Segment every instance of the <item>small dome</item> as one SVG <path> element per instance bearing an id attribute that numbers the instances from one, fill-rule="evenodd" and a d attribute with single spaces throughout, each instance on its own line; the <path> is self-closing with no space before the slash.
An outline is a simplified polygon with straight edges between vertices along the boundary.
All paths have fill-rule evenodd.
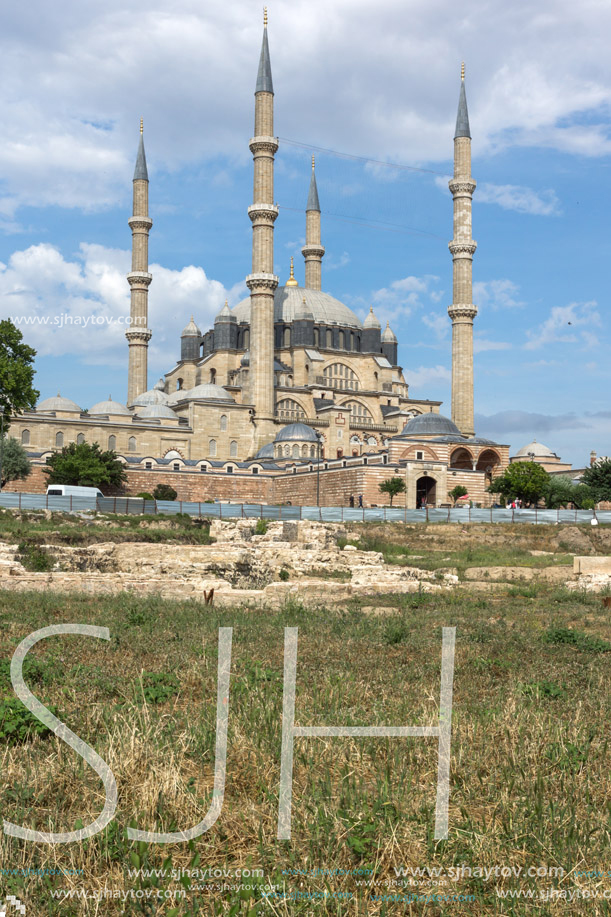
<path id="1" fill-rule="evenodd" d="M 360 329 L 362 325 L 357 316 L 347 306 L 328 294 L 321 291 L 295 286 L 282 286 L 277 288 L 274 294 L 274 322 L 292 323 L 295 319 L 297 311 L 301 310 L 304 294 L 308 306 L 314 317 L 314 321 L 321 324 Z M 233 312 L 239 323 L 250 323 L 250 315 L 251 301 L 249 296 L 234 307 Z"/>
<path id="2" fill-rule="evenodd" d="M 223 388 L 219 385 L 211 383 L 203 383 L 183 393 L 183 397 L 189 400 L 217 400 L 234 402 L 234 398 Z"/>
<path id="3" fill-rule="evenodd" d="M 370 311 L 363 323 L 363 329 L 380 329 L 381 327 L 380 323 L 375 315 L 373 311 L 373 307 L 370 307 Z"/>
<path id="4" fill-rule="evenodd" d="M 201 332 L 197 325 L 195 324 L 194 319 L 192 314 L 189 323 L 186 325 L 181 334 L 181 337 L 190 336 L 194 336 L 201 337 Z"/>
<path id="5" fill-rule="evenodd" d="M 78 406 L 75 402 L 70 399 L 61 396 L 59 392 L 58 392 L 57 396 L 46 399 L 36 405 L 36 412 L 43 412 L 59 411 L 68 412 L 75 412 L 82 413 L 82 408 Z"/>
<path id="6" fill-rule="evenodd" d="M 215 323 L 220 322 L 230 322 L 237 323 L 237 319 L 236 317 L 229 308 L 227 299 L 224 306 L 215 319 Z"/>
<path id="7" fill-rule="evenodd" d="M 170 407 L 164 404 L 153 404 L 137 408 L 136 415 L 140 418 L 156 418 L 177 419 L 177 416 Z"/>
<path id="8" fill-rule="evenodd" d="M 528 456 L 532 454 L 537 457 L 556 457 L 556 455 L 553 451 L 543 444 L 539 443 L 534 439 L 532 442 L 524 446 L 516 452 L 515 456 Z"/>
<path id="9" fill-rule="evenodd" d="M 317 442 L 317 437 L 315 431 L 309 426 L 303 423 L 293 423 L 282 428 L 275 438 L 274 442 L 300 441 Z"/>
<path id="10" fill-rule="evenodd" d="M 468 442 L 470 443 L 484 445 L 498 445 L 495 441 L 482 437 L 474 436 L 468 438 Z"/>
<path id="11" fill-rule="evenodd" d="M 461 436 L 460 431 L 454 423 L 448 418 L 442 415 L 432 412 L 428 412 L 412 418 L 405 426 L 401 435 L 419 436 L 417 435 L 436 435 L 455 434 Z"/>
<path id="12" fill-rule="evenodd" d="M 262 447 L 258 452 L 254 458 L 258 460 L 263 460 L 274 459 L 274 448 L 273 443 L 269 443 Z"/>
<path id="13" fill-rule="evenodd" d="M 158 387 L 161 380 L 156 384 L 153 389 L 144 392 L 137 396 L 132 402 L 127 405 L 131 408 L 136 407 L 143 407 L 158 404 L 167 404 L 168 400 L 168 396 L 165 391 Z"/>
<path id="14" fill-rule="evenodd" d="M 160 378 L 157 382 L 153 387 L 154 392 L 155 391 L 160 391 L 165 393 L 165 382 L 162 376 Z"/>
<path id="15" fill-rule="evenodd" d="M 397 339 L 393 331 L 390 328 L 388 320 L 387 325 L 385 329 L 382 334 L 381 338 L 382 342 L 391 343 L 396 343 Z"/>
<path id="16" fill-rule="evenodd" d="M 89 409 L 89 415 L 126 415 L 131 416 L 131 413 L 127 407 L 120 403 L 112 400 L 110 394 L 108 400 L 99 402 Z"/>

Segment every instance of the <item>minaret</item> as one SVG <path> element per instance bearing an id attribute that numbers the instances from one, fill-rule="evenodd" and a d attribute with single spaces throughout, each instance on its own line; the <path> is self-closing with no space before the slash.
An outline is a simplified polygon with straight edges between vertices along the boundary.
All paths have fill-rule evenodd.
<path id="1" fill-rule="evenodd" d="M 312 169 L 310 185 L 306 209 L 306 243 L 302 250 L 305 261 L 305 287 L 316 290 L 321 290 L 321 264 L 325 251 L 321 243 L 321 217 L 315 172 L 315 159 L 312 155 Z"/>
<path id="2" fill-rule="evenodd" d="M 148 328 L 148 288 L 153 278 L 148 271 L 148 235 L 153 222 L 148 213 L 148 193 L 149 183 L 143 139 L 143 123 L 141 119 L 140 126 L 140 138 L 137 158 L 133 181 L 133 214 L 128 223 L 132 231 L 132 268 L 127 277 L 131 292 L 130 315 L 130 330 L 126 332 L 129 348 L 127 405 L 131 404 L 138 396 L 147 390 L 147 359 L 148 343 L 153 333 Z"/>
<path id="3" fill-rule="evenodd" d="M 477 246 L 472 237 L 472 197 L 476 184 L 471 175 L 471 140 L 465 86 L 464 62 L 461 69 L 461 84 L 454 142 L 454 174 L 449 186 L 454 202 L 454 228 L 453 239 L 449 246 L 453 259 L 453 304 L 447 309 L 452 322 L 452 419 L 462 433 L 469 436 L 474 435 L 473 356 L 473 321 L 478 309 L 472 302 L 472 260 Z"/>
<path id="4" fill-rule="evenodd" d="M 253 229 L 252 272 L 246 279 L 251 301 L 250 334 L 250 398 L 255 407 L 257 430 L 257 441 L 261 440 L 261 445 L 269 439 L 275 411 L 274 374 L 274 293 L 278 285 L 278 277 L 273 274 L 274 261 L 273 236 L 278 210 L 274 203 L 273 173 L 274 167 L 274 155 L 278 148 L 278 142 L 273 133 L 273 102 L 274 96 L 267 33 L 267 8 L 265 8 L 263 37 L 255 93 L 255 131 L 249 145 L 254 161 L 254 184 L 253 203 L 248 209 Z"/>

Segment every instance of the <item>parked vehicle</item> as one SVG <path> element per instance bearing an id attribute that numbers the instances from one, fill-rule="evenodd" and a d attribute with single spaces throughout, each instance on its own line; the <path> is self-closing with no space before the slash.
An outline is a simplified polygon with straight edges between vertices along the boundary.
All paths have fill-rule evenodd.
<path id="1" fill-rule="evenodd" d="M 67 496 L 97 499 L 104 496 L 99 488 L 79 486 L 50 484 L 47 488 L 47 496 Z"/>

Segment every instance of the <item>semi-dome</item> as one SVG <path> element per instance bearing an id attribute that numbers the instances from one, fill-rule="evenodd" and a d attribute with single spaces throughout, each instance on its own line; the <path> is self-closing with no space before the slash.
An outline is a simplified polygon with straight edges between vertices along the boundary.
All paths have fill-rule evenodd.
<path id="1" fill-rule="evenodd" d="M 317 442 L 317 437 L 315 432 L 309 425 L 302 423 L 293 423 L 282 428 L 276 436 L 274 442 L 279 443 L 279 442 L 300 441 Z"/>
<path id="2" fill-rule="evenodd" d="M 556 457 L 553 451 L 543 444 L 533 440 L 532 442 L 524 446 L 516 452 L 516 457 L 533 455 L 537 457 Z"/>
<path id="3" fill-rule="evenodd" d="M 460 435 L 460 431 L 456 425 L 448 418 L 440 414 L 431 412 L 427 412 L 416 416 L 409 420 L 402 431 L 402 435 L 418 436 L 419 435 L 434 436 L 451 434 Z"/>
<path id="4" fill-rule="evenodd" d="M 201 337 L 201 332 L 200 330 L 194 321 L 193 315 L 192 314 L 189 323 L 186 325 L 181 334 L 181 337 L 194 336 Z"/>
<path id="5" fill-rule="evenodd" d="M 128 404 L 128 407 L 143 407 L 158 404 L 167 404 L 168 400 L 168 395 L 163 389 L 159 387 L 159 381 L 153 388 L 138 395 L 133 401 Z"/>
<path id="6" fill-rule="evenodd" d="M 70 399 L 61 396 L 59 392 L 56 396 L 45 399 L 36 405 L 36 412 L 43 412 L 60 411 L 67 412 L 75 412 L 82 413 L 82 408 L 78 406 L 75 402 Z"/>
<path id="7" fill-rule="evenodd" d="M 233 402 L 234 398 L 222 387 L 213 383 L 203 383 L 183 392 L 183 398 L 189 400 L 214 400 L 229 401 Z"/>
<path id="8" fill-rule="evenodd" d="M 118 402 L 112 400 L 112 396 L 110 394 L 108 400 L 97 403 L 89 409 L 89 415 L 126 415 L 131 416 L 131 413 L 126 406 Z"/>
<path id="9" fill-rule="evenodd" d="M 136 412 L 137 417 L 142 418 L 177 419 L 177 416 L 171 408 L 164 404 L 153 404 L 139 408 Z"/>
<path id="10" fill-rule="evenodd" d="M 390 327 L 388 320 L 386 327 L 382 334 L 381 338 L 382 342 L 389 343 L 396 343 L 397 339 L 396 336 Z"/>
<path id="11" fill-rule="evenodd" d="M 363 328 L 367 328 L 380 329 L 381 327 L 380 323 L 375 314 L 372 307 L 370 307 L 370 311 L 365 319 L 363 323 Z"/>
<path id="12" fill-rule="evenodd" d="M 283 286 L 276 289 L 274 296 L 274 322 L 292 323 L 298 315 L 303 314 L 303 300 L 305 296 L 307 310 L 311 312 L 315 323 L 344 326 L 360 329 L 362 325 L 357 316 L 344 304 L 330 295 L 321 291 L 295 286 Z M 234 307 L 233 312 L 238 322 L 250 323 L 250 313 L 251 303 L 250 298 L 246 298 Z"/>
<path id="13" fill-rule="evenodd" d="M 269 443 L 262 447 L 256 454 L 255 459 L 259 460 L 263 460 L 274 459 L 274 448 L 273 443 Z"/>

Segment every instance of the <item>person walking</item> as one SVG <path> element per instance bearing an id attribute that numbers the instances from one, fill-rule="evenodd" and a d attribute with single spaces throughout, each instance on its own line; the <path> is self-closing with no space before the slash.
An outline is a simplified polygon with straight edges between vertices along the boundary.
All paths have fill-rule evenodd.
<path id="1" fill-rule="evenodd" d="M 349 498 L 349 504 L 350 508 L 354 508 L 355 502 L 355 500 L 354 495 L 351 494 Z"/>
<path id="2" fill-rule="evenodd" d="M 358 496 L 358 506 L 359 508 L 363 508 L 363 496 L 364 495 L 360 494 Z"/>

